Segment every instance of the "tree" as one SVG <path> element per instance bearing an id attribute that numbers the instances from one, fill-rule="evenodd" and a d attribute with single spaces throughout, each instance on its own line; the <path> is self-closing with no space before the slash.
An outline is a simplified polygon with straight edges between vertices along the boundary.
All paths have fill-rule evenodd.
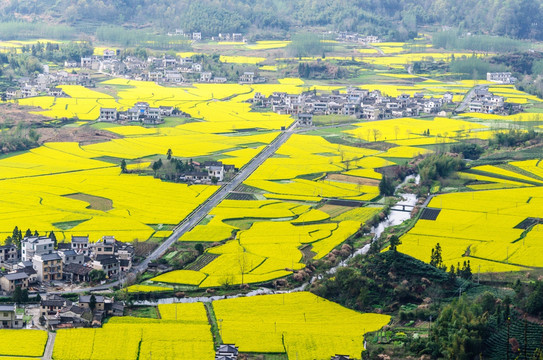
<path id="1" fill-rule="evenodd" d="M 95 283 L 98 282 L 102 281 L 106 279 L 106 273 L 102 270 L 98 270 L 94 269 L 90 271 L 89 274 L 90 281 Z"/>
<path id="2" fill-rule="evenodd" d="M 393 180 L 385 175 L 384 174 L 381 180 L 380 179 L 379 188 L 380 194 L 384 196 L 390 196 L 394 195 L 395 190 L 395 186 L 394 185 Z"/>
<path id="3" fill-rule="evenodd" d="M 58 245 L 56 236 L 54 232 L 55 231 L 51 231 L 49 234 L 49 238 L 53 241 L 54 245 L 54 248 L 57 249 Z"/>
<path id="4" fill-rule="evenodd" d="M 121 162 L 120 166 L 121 168 L 121 173 L 126 173 L 127 171 L 127 165 L 125 159 L 122 159 Z"/>
<path id="5" fill-rule="evenodd" d="M 195 250 L 198 251 L 199 255 L 203 254 L 204 250 L 204 246 L 200 243 L 197 243 L 195 246 Z"/>
<path id="6" fill-rule="evenodd" d="M 32 235 L 32 233 L 30 229 L 27 229 L 25 233 L 25 237 L 31 237 Z"/>
<path id="7" fill-rule="evenodd" d="M 160 159 L 157 161 L 153 162 L 152 167 L 153 170 L 156 177 L 158 171 L 162 166 L 162 160 Z"/>
<path id="8" fill-rule="evenodd" d="M 173 153 L 170 147 L 167 151 L 167 159 L 170 160 L 171 160 Z"/>
<path id="9" fill-rule="evenodd" d="M 22 290 L 20 286 L 16 286 L 12 295 L 12 300 L 16 303 L 21 303 L 22 297 Z"/>
<path id="10" fill-rule="evenodd" d="M 89 307 L 91 311 L 95 311 L 94 310 L 96 306 L 96 298 L 94 294 L 92 294 L 89 300 Z"/>
<path id="11" fill-rule="evenodd" d="M 213 176 L 211 179 L 212 184 L 216 185 L 217 184 L 219 179 L 217 177 Z"/>
<path id="12" fill-rule="evenodd" d="M 443 264 L 442 257 L 442 251 L 441 247 L 439 243 L 437 243 L 435 248 L 432 248 L 431 252 L 431 256 L 430 265 L 431 265 L 441 270 L 446 271 L 446 265 Z"/>
<path id="13" fill-rule="evenodd" d="M 390 246 L 390 250 L 397 251 L 397 246 L 401 244 L 401 241 L 397 235 L 391 235 L 389 239 Z"/>

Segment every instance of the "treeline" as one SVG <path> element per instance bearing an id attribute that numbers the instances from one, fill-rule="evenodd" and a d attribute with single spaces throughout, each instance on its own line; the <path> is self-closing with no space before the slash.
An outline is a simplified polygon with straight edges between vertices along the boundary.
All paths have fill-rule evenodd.
<path id="1" fill-rule="evenodd" d="M 186 0 L 116 0 L 105 2 L 101 0 L 85 0 L 74 2 L 67 0 L 19 0 L 4 4 L 0 10 L 0 19 L 7 21 L 13 20 L 15 16 L 38 19 L 44 16 L 72 24 L 142 24 L 164 29 L 181 28 L 188 32 L 200 31 L 207 35 L 215 35 L 221 32 L 256 32 L 263 29 L 288 30 L 298 26 L 320 26 L 333 30 L 352 31 L 382 35 L 399 40 L 416 37 L 419 27 L 423 25 L 448 25 L 466 31 L 529 39 L 543 39 L 542 4 L 542 0 L 454 0 L 446 1 L 424 0 L 349 0 L 326 1 L 298 0 L 204 0 L 197 2 Z M 18 33 L 12 30 L 11 36 Z M 63 28 L 58 28 L 62 35 Z"/>
<path id="2" fill-rule="evenodd" d="M 24 45 L 21 49 L 21 54 L 29 54 L 42 60 L 57 62 L 61 62 L 67 60 L 80 61 L 81 57 L 87 57 L 93 55 L 94 49 L 91 43 L 84 41 L 61 44 L 48 42 L 44 43 L 38 41 L 36 44 Z"/>
<path id="3" fill-rule="evenodd" d="M 131 29 L 126 29 L 120 26 L 104 25 L 106 26 L 101 26 L 96 29 L 96 36 L 99 41 L 108 43 L 112 43 L 128 47 L 136 47 L 140 46 L 160 50 L 174 50 L 178 51 L 191 50 L 190 41 L 176 37 L 172 37 L 162 34 L 155 34 L 151 33 L 147 30 Z"/>
<path id="4" fill-rule="evenodd" d="M 506 37 L 499 36 L 481 35 L 462 36 L 462 35 L 457 29 L 435 33 L 432 36 L 433 47 L 451 50 L 465 50 L 487 52 L 511 52 L 526 49 L 530 44 L 521 41 Z"/>

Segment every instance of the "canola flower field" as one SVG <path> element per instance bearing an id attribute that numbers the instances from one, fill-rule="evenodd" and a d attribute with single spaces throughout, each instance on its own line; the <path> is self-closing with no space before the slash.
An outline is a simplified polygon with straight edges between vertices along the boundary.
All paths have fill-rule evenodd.
<path id="1" fill-rule="evenodd" d="M 326 359 L 338 353 L 348 354 L 353 358 L 360 358 L 365 333 L 379 330 L 391 320 L 389 316 L 369 313 L 363 314 L 348 309 L 307 292 L 289 294 L 269 295 L 216 301 L 212 303 L 215 318 L 219 320 L 219 335 L 223 343 L 235 343 L 241 352 L 266 353 L 286 353 L 289 359 L 309 360 L 314 359 Z M 141 358 L 146 359 L 190 359 L 199 360 L 214 359 L 215 353 L 208 315 L 203 303 L 162 304 L 158 306 L 160 319 L 129 317 L 113 317 L 102 328 L 92 329 L 87 328 L 58 330 L 53 351 L 53 360 L 104 360 Z M 32 331 L 43 334 L 46 340 L 46 332 Z"/>
<path id="2" fill-rule="evenodd" d="M 439 242 L 443 250 L 443 260 L 448 267 L 469 260 L 473 271 L 490 272 L 513 271 L 539 267 L 543 259 L 539 254 L 543 254 L 543 227 L 535 221 L 531 220 L 540 218 L 543 198 L 543 172 L 539 160 L 524 160 L 510 163 L 503 167 L 485 165 L 472 168 L 470 172 L 459 174 L 474 181 L 468 186 L 476 191 L 440 195 L 433 198 L 429 204 L 431 208 L 441 209 L 436 220 L 419 220 L 411 230 L 401 238 L 402 243 L 398 250 L 428 262 L 432 248 Z"/>
<path id="3" fill-rule="evenodd" d="M 18 329 L 14 330 L 8 329 L 0 329 L 0 337 L 2 341 L 0 344 L 0 355 L 3 357 L 42 357 L 48 337 L 47 331 Z"/>

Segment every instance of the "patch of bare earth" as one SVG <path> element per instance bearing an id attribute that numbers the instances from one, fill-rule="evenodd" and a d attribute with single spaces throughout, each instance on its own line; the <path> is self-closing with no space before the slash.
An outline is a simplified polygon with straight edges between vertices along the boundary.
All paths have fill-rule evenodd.
<path id="1" fill-rule="evenodd" d="M 379 186 L 379 180 L 359 177 L 352 176 L 340 174 L 331 174 L 327 176 L 327 179 L 343 182 L 347 182 L 352 183 L 359 185 L 374 186 Z"/>
<path id="2" fill-rule="evenodd" d="M 108 141 L 114 139 L 122 138 L 118 135 L 104 130 L 90 128 L 87 125 L 79 128 L 40 128 L 36 130 L 40 135 L 40 143 L 51 142 L 77 142 L 84 145 Z"/>

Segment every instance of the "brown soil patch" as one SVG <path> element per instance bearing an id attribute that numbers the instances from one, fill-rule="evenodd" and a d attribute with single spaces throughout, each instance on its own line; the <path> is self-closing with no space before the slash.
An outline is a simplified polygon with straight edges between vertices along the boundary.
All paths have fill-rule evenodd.
<path id="1" fill-rule="evenodd" d="M 354 184 L 370 186 L 379 186 L 379 180 L 359 177 L 340 174 L 331 174 L 327 176 L 327 179 L 344 182 L 354 183 Z"/>
<path id="2" fill-rule="evenodd" d="M 36 130 L 40 135 L 40 143 L 51 142 L 77 142 L 84 145 L 108 141 L 112 139 L 122 138 L 118 135 L 105 130 L 95 129 L 85 126 L 78 128 L 40 128 Z"/>

